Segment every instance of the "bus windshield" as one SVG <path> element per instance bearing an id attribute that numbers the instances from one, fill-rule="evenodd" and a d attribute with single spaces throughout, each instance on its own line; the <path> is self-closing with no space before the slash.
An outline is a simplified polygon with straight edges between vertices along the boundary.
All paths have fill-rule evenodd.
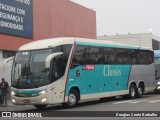
<path id="1" fill-rule="evenodd" d="M 45 68 L 45 63 L 46 57 L 52 53 L 53 53 L 53 49 L 48 49 L 46 50 L 33 51 L 25 52 L 18 52 L 16 56 L 13 68 L 14 74 L 13 72 L 12 86 L 19 88 L 24 88 L 22 89 L 29 88 L 33 88 L 41 86 L 41 84 L 44 85 L 49 83 L 50 82 L 48 78 L 49 71 Z"/>
<path id="2" fill-rule="evenodd" d="M 18 52 L 16 55 L 15 60 L 13 65 L 12 76 L 12 87 L 14 87 L 20 89 L 28 89 L 41 87 L 46 85 L 50 84 L 55 81 L 62 77 L 64 75 L 68 59 L 72 45 L 60 45 L 62 46 L 58 46 L 51 48 L 47 49 L 30 51 Z M 59 57 L 54 58 L 51 62 L 51 64 L 50 68 L 46 68 L 45 66 L 45 62 L 46 58 L 51 54 L 56 53 L 59 52 L 64 52 L 62 53 L 64 54 Z"/>

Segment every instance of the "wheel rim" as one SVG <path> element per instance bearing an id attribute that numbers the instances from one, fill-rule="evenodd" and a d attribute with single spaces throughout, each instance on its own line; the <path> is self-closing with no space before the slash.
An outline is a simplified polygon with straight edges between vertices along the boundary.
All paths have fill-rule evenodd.
<path id="1" fill-rule="evenodd" d="M 135 90 L 132 86 L 131 91 L 131 96 L 134 97 L 135 95 Z"/>
<path id="2" fill-rule="evenodd" d="M 71 93 L 69 96 L 69 101 L 70 105 L 74 105 L 76 102 L 76 96 L 75 95 Z"/>
<path id="3" fill-rule="evenodd" d="M 142 94 L 142 88 L 138 88 L 138 92 L 141 97 Z"/>

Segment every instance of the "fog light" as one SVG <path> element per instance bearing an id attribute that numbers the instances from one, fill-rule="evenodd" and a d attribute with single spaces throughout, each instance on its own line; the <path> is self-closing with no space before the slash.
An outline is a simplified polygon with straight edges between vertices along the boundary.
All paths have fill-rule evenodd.
<path id="1" fill-rule="evenodd" d="M 16 102 L 13 98 L 12 101 L 13 103 L 17 103 Z"/>
<path id="2" fill-rule="evenodd" d="M 43 101 L 41 102 L 44 102 L 48 99 L 45 98 L 41 100 Z"/>

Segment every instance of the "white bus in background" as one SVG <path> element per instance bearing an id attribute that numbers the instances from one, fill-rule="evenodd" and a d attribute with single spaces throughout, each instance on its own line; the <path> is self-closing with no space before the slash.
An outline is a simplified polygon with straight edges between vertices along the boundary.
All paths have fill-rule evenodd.
<path id="1" fill-rule="evenodd" d="M 13 104 L 20 105 L 33 105 L 39 108 L 44 108 L 50 104 L 61 103 L 71 107 L 75 107 L 80 100 L 93 99 L 98 98 L 102 99 L 107 97 L 111 97 L 121 95 L 126 95 L 131 98 L 142 97 L 144 92 L 150 91 L 155 89 L 155 75 L 154 56 L 153 51 L 147 48 L 132 46 L 111 42 L 96 40 L 80 38 L 55 38 L 51 39 L 47 39 L 37 41 L 21 46 L 14 59 L 12 74 L 12 80 L 11 97 Z"/>
<path id="2" fill-rule="evenodd" d="M 156 83 L 156 91 L 159 91 L 160 89 L 160 50 L 154 50 L 154 59 L 155 63 L 156 75 L 156 79 L 155 77 Z"/>

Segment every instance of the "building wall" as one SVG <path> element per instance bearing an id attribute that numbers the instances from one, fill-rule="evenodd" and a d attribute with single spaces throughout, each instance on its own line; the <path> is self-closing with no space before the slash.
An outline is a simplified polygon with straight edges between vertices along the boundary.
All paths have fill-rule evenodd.
<path id="1" fill-rule="evenodd" d="M 35 26 L 36 30 L 34 30 L 34 39 L 38 39 L 54 37 L 75 37 L 92 38 L 96 38 L 96 16 L 95 11 L 88 9 L 75 3 L 68 0 L 33 0 L 34 8 L 33 7 L 34 13 L 34 28 Z"/>
<path id="2" fill-rule="evenodd" d="M 152 34 L 152 45 L 155 51 L 156 50 L 160 50 L 160 37 L 156 36 Z"/>
<path id="3" fill-rule="evenodd" d="M 1 65 L 0 63 L 0 81 L 1 83 L 1 79 L 4 78 L 5 78 L 5 79 L 9 84 L 10 86 L 11 84 L 11 73 L 12 65 L 13 61 L 9 61 L 6 66 L 6 70 L 4 72 L 3 63 L 5 59 L 3 59 L 2 55 L 2 51 L 0 51 L 0 59 L 1 57 L 0 61 Z"/>
<path id="4" fill-rule="evenodd" d="M 16 51 L 20 46 L 24 44 L 32 41 L 46 38 L 63 37 L 75 37 L 92 38 L 96 39 L 96 12 L 87 8 L 86 8 L 68 0 L 33 0 L 33 39 L 27 39 L 25 38 L 8 35 L 0 34 L 0 50 L 11 50 Z"/>
<path id="5" fill-rule="evenodd" d="M 145 33 L 143 34 L 135 34 L 121 35 L 105 36 L 100 36 L 96 39 L 106 40 L 115 42 L 120 43 L 131 45 L 138 46 L 142 46 L 152 48 L 152 34 L 150 33 Z"/>

